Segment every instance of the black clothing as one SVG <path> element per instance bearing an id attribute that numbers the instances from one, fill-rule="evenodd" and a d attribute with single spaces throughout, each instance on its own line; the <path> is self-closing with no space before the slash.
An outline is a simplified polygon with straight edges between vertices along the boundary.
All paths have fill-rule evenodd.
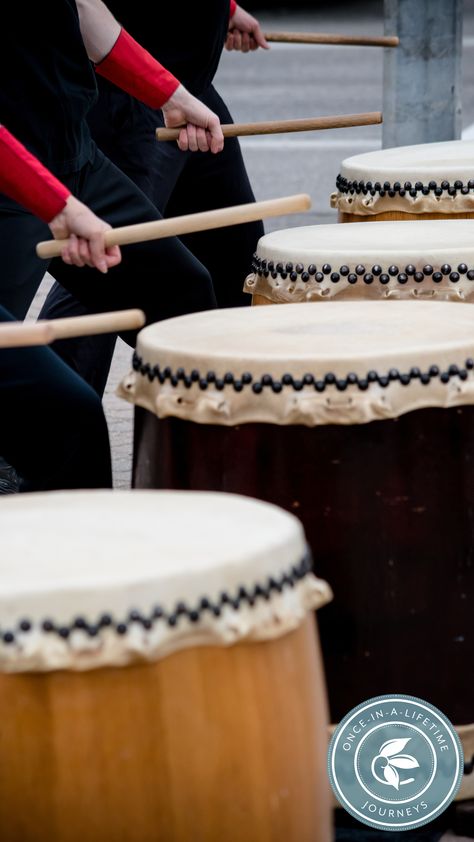
<path id="1" fill-rule="evenodd" d="M 104 276 L 95 269 L 69 266 L 58 257 L 49 264 L 49 272 L 89 310 L 94 312 L 134 307 L 143 308 L 149 322 L 194 311 L 214 308 L 215 302 L 210 275 L 176 237 L 123 247 L 123 262 Z M 49 263 L 36 257 L 35 248 L 37 241 L 51 237 L 47 225 L 8 199 L 0 196 L 0 250 L 2 265 L 0 277 L 0 302 L 17 318 L 23 319 Z M 160 215 L 139 189 L 93 145 L 91 159 L 81 171 L 65 178 L 65 182 L 76 197 L 114 227 L 159 219 Z M 136 334 L 132 332 L 123 335 L 125 340 L 134 345 Z"/>
<path id="2" fill-rule="evenodd" d="M 0 441 L 3 455 L 22 476 L 21 491 L 32 491 L 81 488 L 107 488 L 112 486 L 110 452 L 107 427 L 100 400 L 90 388 L 46 346 L 16 349 L 0 349 Z M 11 315 L 0 306 L 0 322 L 10 321 Z"/>
<path id="3" fill-rule="evenodd" d="M 73 297 L 69 296 L 69 306 L 62 310 L 64 315 L 137 307 L 143 309 L 149 322 L 200 310 L 212 309 L 216 304 L 211 278 L 206 270 L 176 237 L 123 247 L 123 262 L 104 276 L 95 269 L 67 266 L 59 257 L 50 262 L 49 271 Z M 49 264 L 36 257 L 35 243 L 50 236 L 48 227 L 31 214 L 24 211 L 12 201 L 0 196 L 0 251 L 3 271 L 0 276 L 0 301 L 19 319 L 23 319 Z M 94 147 L 92 159 L 81 172 L 65 179 L 74 194 L 97 214 L 115 227 L 157 219 L 161 216 L 136 186 Z M 82 340 L 68 340 L 54 345 L 54 349 L 82 375 L 101 395 L 107 378 L 115 337 L 92 337 Z M 133 346 L 136 339 L 136 332 L 125 332 L 121 337 Z M 6 457 L 6 449 L 0 437 L 0 453 Z M 79 301 L 82 308 L 70 307 L 71 301 Z M 103 356 L 98 351 L 101 345 L 109 349 Z"/>
<path id="4" fill-rule="evenodd" d="M 94 136 L 110 158 L 138 184 L 165 216 L 181 215 L 236 204 L 252 202 L 254 198 L 237 139 L 227 139 L 221 154 L 183 152 L 174 143 L 156 143 L 154 129 L 163 123 L 162 114 L 143 105 L 115 87 L 99 80 L 100 98 L 90 115 L 90 124 Z M 244 278 L 251 268 L 252 255 L 263 230 L 261 221 L 183 236 L 181 240 L 210 272 L 218 307 L 244 306 L 250 303 L 250 297 L 242 291 Z M 66 340 L 54 346 L 61 356 L 101 394 L 105 387 L 115 342 L 111 336 Z M 67 291 L 55 284 L 46 301 L 40 318 L 56 318 L 83 314 L 83 308 L 73 301 Z M 231 122 L 231 116 L 217 92 L 211 87 L 199 98 L 218 114 L 222 122 Z M 179 297 L 183 274 L 176 271 L 170 275 L 170 283 Z"/>
<path id="5" fill-rule="evenodd" d="M 178 2 L 174 0 L 163 2 L 156 0 L 108 0 L 107 6 L 127 31 L 190 90 L 195 95 L 201 94 L 212 82 L 217 69 L 227 32 L 230 12 L 230 0 L 205 0 L 205 2 Z"/>
<path id="6" fill-rule="evenodd" d="M 81 39 L 75 0 L 48 0 L 46 12 L 44 3 L 29 3 L 27 10 L 15 0 L 2 9 L 0 121 L 61 178 L 74 195 L 114 227 L 159 219 L 160 215 L 144 194 L 93 145 L 84 116 L 95 95 L 95 79 Z M 16 377 L 16 357 L 2 354 L 3 363 L 0 372 L 0 394 L 9 411 L 0 410 L 0 453 L 37 487 L 65 487 L 64 474 L 79 476 L 68 464 L 80 452 L 83 469 L 82 479 L 70 482 L 90 486 L 88 451 L 94 461 L 100 448 L 109 450 L 104 435 L 94 438 L 94 427 L 81 412 L 81 404 L 97 400 L 89 391 L 78 398 L 78 379 L 57 360 L 57 392 L 52 395 L 49 415 L 39 402 L 38 439 L 32 435 L 32 412 L 36 423 L 36 404 L 42 393 L 35 385 L 37 376 L 42 384 L 49 383 L 51 351 L 37 359 L 32 350 L 25 349 L 22 359 L 25 364 L 21 377 Z M 216 306 L 211 279 L 207 271 L 175 237 L 124 247 L 122 263 L 104 276 L 95 269 L 68 266 L 59 258 L 50 262 L 49 271 L 87 310 L 93 312 L 136 307 L 143 309 L 149 322 Z M 4 195 L 0 195 L 0 303 L 18 319 L 24 318 L 49 263 L 36 257 L 35 243 L 51 236 L 47 225 Z M 54 479 L 47 479 L 47 467 L 43 459 L 44 479 L 39 476 L 38 457 L 53 450 L 57 441 L 56 465 L 63 466 Z M 77 413 L 83 446 L 78 442 L 70 412 Z M 122 335 L 133 346 L 136 332 Z M 68 384 L 75 383 L 68 398 Z M 61 427 L 62 416 L 67 422 Z"/>
<path id="7" fill-rule="evenodd" d="M 32 152 L 58 176 L 79 170 L 85 163 L 90 154 L 90 136 L 85 117 L 97 94 L 94 71 L 87 56 L 80 31 L 75 0 L 48 0 L 47 7 L 41 2 L 20 3 L 16 0 L 2 4 L 1 22 L 2 40 L 0 55 L 0 121 Z"/>

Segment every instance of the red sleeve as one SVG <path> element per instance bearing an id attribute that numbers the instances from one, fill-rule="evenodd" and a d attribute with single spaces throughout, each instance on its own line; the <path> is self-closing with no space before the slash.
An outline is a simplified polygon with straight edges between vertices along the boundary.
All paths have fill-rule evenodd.
<path id="1" fill-rule="evenodd" d="M 67 198 L 71 195 L 69 190 L 48 171 L 21 143 L 17 141 L 5 127 L 0 126 L 0 192 L 4 193 L 44 221 L 49 222 L 64 208 Z"/>
<path id="2" fill-rule="evenodd" d="M 154 108 L 160 108 L 169 99 L 181 83 L 157 61 L 123 29 L 110 53 L 96 66 L 96 72 L 144 103 Z"/>
<path id="3" fill-rule="evenodd" d="M 235 13 L 237 6 L 236 0 L 230 0 L 230 18 L 232 18 Z"/>

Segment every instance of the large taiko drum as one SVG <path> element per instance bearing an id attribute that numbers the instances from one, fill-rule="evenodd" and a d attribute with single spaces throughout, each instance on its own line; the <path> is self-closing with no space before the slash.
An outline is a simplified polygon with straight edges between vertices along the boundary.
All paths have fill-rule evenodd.
<path id="1" fill-rule="evenodd" d="M 291 303 L 311 301 L 318 302 L 355 299 L 394 300 L 406 298 L 422 300 L 474 301 L 474 220 L 427 220 L 413 222 L 409 227 L 400 222 L 382 222 L 375 226 L 356 224 L 345 226 L 331 224 L 288 229 L 265 234 L 258 242 L 251 273 L 246 279 L 244 289 L 253 296 L 253 304 Z"/>
<path id="2" fill-rule="evenodd" d="M 136 404 L 134 479 L 136 487 L 227 490 L 268 500 L 296 513 L 303 523 L 313 554 L 315 571 L 332 583 L 335 600 L 319 616 L 332 722 L 340 720 L 354 705 L 377 694 L 399 692 L 421 697 L 440 707 L 461 730 L 468 759 L 474 754 L 474 643 L 471 595 L 473 591 L 474 477 L 474 308 L 445 303 L 377 302 L 336 302 L 324 308 L 306 304 L 207 312 L 177 318 L 145 328 L 139 335 L 133 371 L 122 383 L 122 393 Z M 474 794 L 471 775 L 462 792 Z"/>
<path id="3" fill-rule="evenodd" d="M 474 214 L 474 140 L 459 140 L 384 149 L 350 157 L 343 161 L 336 183 L 336 192 L 331 195 L 331 206 L 338 209 L 340 222 L 394 220 L 472 218 Z"/>
<path id="4" fill-rule="evenodd" d="M 312 575 L 303 530 L 296 518 L 265 503 L 232 495 L 152 492 L 82 492 L 24 496 L 3 501 L 0 512 L 2 547 L 0 559 L 0 838 L 6 842 L 146 842 L 243 842 L 331 842 L 330 807 L 326 769 L 327 719 L 324 681 L 312 611 L 330 598 L 329 587 Z"/>

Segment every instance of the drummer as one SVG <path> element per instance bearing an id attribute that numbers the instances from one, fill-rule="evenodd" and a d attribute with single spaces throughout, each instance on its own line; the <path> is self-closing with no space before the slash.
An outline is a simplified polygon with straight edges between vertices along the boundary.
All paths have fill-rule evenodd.
<path id="1" fill-rule="evenodd" d="M 181 133 L 181 145 L 187 149 L 191 138 L 198 137 L 201 148 L 217 153 L 224 147 L 219 118 L 128 35 L 100 0 L 69 0 L 50 0 L 47 15 L 42 4 L 7 3 L 2 15 L 3 42 L 0 57 L 2 84 L 0 91 L 0 120 L 81 200 L 110 225 L 118 226 L 161 218 L 153 204 L 94 146 L 85 117 L 96 96 L 95 75 L 89 60 L 95 61 L 97 71 L 154 107 L 163 109 L 166 125 L 189 124 Z M 216 307 L 216 302 L 209 271 L 175 238 L 126 248 L 123 260 L 108 277 L 105 262 L 98 269 L 89 265 L 87 245 L 73 239 L 62 261 L 51 262 L 49 271 L 90 309 L 97 311 L 141 307 L 151 322 L 177 314 Z M 36 257 L 34 245 L 50 233 L 45 223 L 4 195 L 0 199 L 0 228 L 2 271 L 0 282 L 0 302 L 17 318 L 23 319 L 48 265 Z M 135 336 L 125 335 L 132 345 Z"/>
<path id="2" fill-rule="evenodd" d="M 111 466 L 107 426 L 100 400 L 91 388 L 49 348 L 0 349 L 0 451 L 22 477 L 21 490 L 28 491 L 79 488 L 112 487 Z M 69 248 L 76 249 L 78 243 L 89 264 L 109 268 L 120 262 L 121 256 L 118 247 L 103 249 L 103 234 L 109 227 L 78 200 L 19 143 L 4 127 L 0 127 L 0 190 L 40 219 L 47 221 L 52 232 L 70 233 Z M 11 321 L 11 315 L 0 305 L 0 323 Z M 67 248 L 64 256 L 70 256 Z"/>
<path id="3" fill-rule="evenodd" d="M 199 134 L 201 146 L 215 153 L 222 151 L 223 139 L 218 117 L 192 95 L 122 29 L 100 0 L 80 0 L 51 0 L 46 16 L 42 4 L 29 4 L 27 14 L 20 3 L 7 4 L 2 17 L 4 39 L 0 59 L 3 83 L 0 92 L 0 120 L 65 183 L 68 192 L 83 200 L 105 220 L 90 233 L 86 209 L 76 210 L 75 227 L 71 227 L 72 196 L 56 216 L 47 207 L 38 216 L 26 200 L 21 204 L 6 195 L 0 195 L 0 233 L 2 269 L 0 284 L 0 304 L 16 318 L 24 317 L 47 266 L 35 256 L 35 243 L 51 234 L 46 224 L 51 222 L 55 237 L 71 236 L 63 258 L 53 261 L 49 270 L 73 291 L 90 310 L 124 309 L 133 304 L 143 308 L 150 321 L 188 311 L 213 308 L 216 302 L 209 273 L 177 239 L 127 248 L 123 262 L 117 249 L 104 254 L 104 231 L 112 224 L 117 225 L 158 219 L 160 215 L 142 193 L 95 148 L 84 118 L 96 95 L 95 77 L 88 58 L 100 63 L 99 71 L 155 106 L 163 106 L 168 126 L 186 122 L 191 125 L 181 133 L 181 143 L 188 146 L 188 133 Z M 110 479 L 82 482 L 56 478 L 57 487 L 76 485 L 110 484 Z M 35 182 L 24 176 L 23 191 L 37 197 Z M 94 460 L 96 442 L 89 441 L 90 458 L 84 465 Z M 107 436 L 97 437 L 108 450 Z M 3 169 L 14 179 L 14 168 Z M 168 283 L 176 275 L 180 285 Z M 51 423 L 57 420 L 51 406 Z M 114 266 L 110 281 L 106 271 Z M 124 336 L 133 344 L 135 335 Z M 54 446 L 52 435 L 48 440 L 51 450 Z M 62 437 L 55 424 L 57 441 Z M 11 452 L 7 441 L 5 453 Z"/>
<path id="4" fill-rule="evenodd" d="M 136 183 L 165 216 L 174 216 L 255 201 L 237 138 L 227 138 L 221 155 L 196 155 L 181 151 L 175 144 L 155 142 L 155 128 L 164 124 L 166 117 L 161 111 L 142 103 L 106 80 L 99 78 L 99 99 L 88 118 L 93 138 L 101 150 Z M 268 47 L 258 21 L 234 2 L 223 0 L 188 5 L 184 14 L 180 3 L 154 4 L 146 0 L 108 0 L 108 6 L 131 34 L 151 52 L 154 57 L 173 72 L 200 101 L 218 115 L 222 123 L 232 123 L 230 112 L 212 84 L 225 41 L 228 49 L 249 50 Z M 210 272 L 218 305 L 222 307 L 247 305 L 250 299 L 242 292 L 243 279 L 248 271 L 256 245 L 263 232 L 262 222 L 255 222 L 186 236 L 181 240 Z M 57 343 L 63 356 L 102 394 L 105 386 L 116 337 L 104 336 Z M 56 284 L 47 299 L 40 317 L 51 318 L 83 314 L 84 310 L 63 287 Z M 198 138 L 189 130 L 189 150 L 201 148 Z M 177 272 L 172 282 L 175 287 L 180 282 Z"/>

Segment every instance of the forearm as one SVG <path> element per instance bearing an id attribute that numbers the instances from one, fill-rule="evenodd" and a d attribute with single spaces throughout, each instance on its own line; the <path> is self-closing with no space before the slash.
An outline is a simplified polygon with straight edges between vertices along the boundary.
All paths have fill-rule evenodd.
<path id="1" fill-rule="evenodd" d="M 0 192 L 2 192 L 43 220 L 48 223 L 62 211 L 70 194 L 69 190 L 60 182 L 18 141 L 11 134 L 5 127 L 0 126 Z"/>
<path id="2" fill-rule="evenodd" d="M 183 138 L 179 144 L 182 149 L 192 148 L 193 152 L 195 146 L 203 151 L 220 152 L 223 146 L 223 136 L 218 117 L 187 92 L 176 78 L 122 28 L 100 0 L 76 0 L 81 20 L 81 29 L 88 54 L 95 64 L 97 73 L 154 109 L 162 108 L 166 113 L 168 125 L 190 125 L 189 130 L 193 136 L 189 141 L 189 147 Z M 200 133 L 198 142 L 194 145 L 194 136 L 196 127 Z"/>

